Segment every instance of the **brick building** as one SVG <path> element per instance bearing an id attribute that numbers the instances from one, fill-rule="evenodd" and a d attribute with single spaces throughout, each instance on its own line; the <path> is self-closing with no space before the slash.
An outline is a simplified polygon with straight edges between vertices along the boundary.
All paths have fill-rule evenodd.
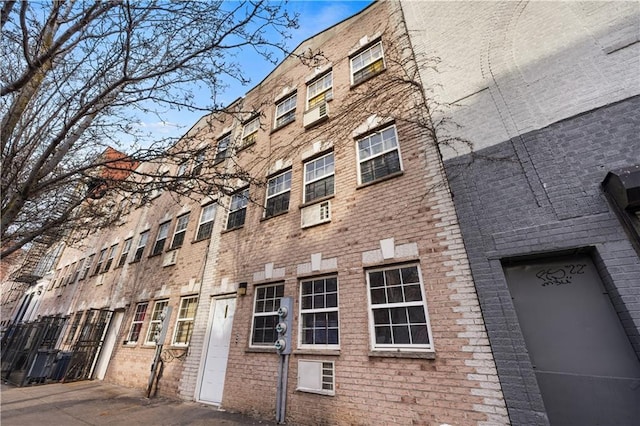
<path id="1" fill-rule="evenodd" d="M 180 387 L 181 397 L 220 404 L 225 408 L 274 417 L 282 356 L 275 350 L 277 311 L 282 297 L 292 300 L 291 352 L 285 365 L 286 421 L 296 424 L 350 424 L 403 423 L 432 424 L 507 423 L 506 412 L 476 298 L 437 147 L 420 121 L 423 98 L 402 76 L 415 70 L 398 4 L 381 2 L 309 39 L 230 110 L 235 111 L 211 131 L 218 150 L 216 166 L 222 170 L 249 170 L 261 184 L 238 180 L 230 196 L 217 199 L 221 207 L 213 230 L 218 239 L 215 250 L 210 251 L 193 334 Z"/>
<path id="2" fill-rule="evenodd" d="M 385 423 L 446 424 L 505 424 L 508 419 L 439 152 L 425 120 L 425 100 L 415 84 L 417 72 L 398 3 L 381 2 L 303 42 L 296 51 L 244 97 L 228 107 L 226 112 L 203 118 L 183 139 L 200 143 L 204 154 L 189 165 L 247 178 L 227 180 L 228 190 L 197 202 L 158 192 L 149 206 L 131 210 L 120 228 L 100 230 L 84 239 L 80 247 L 66 247 L 56 266 L 56 271 L 28 318 L 64 318 L 65 324 L 57 348 L 73 352 L 67 378 L 98 378 L 129 386 L 145 388 L 155 347 L 154 338 L 164 306 L 173 307 L 163 354 L 164 372 L 156 387 L 161 395 L 182 397 L 299 424 L 368 424 Z M 282 356 L 274 347 L 279 305 L 291 301 L 290 355 Z M 185 173 L 181 164 L 165 165 L 168 172 Z M 286 395 L 286 405 L 275 394 Z"/>
<path id="3" fill-rule="evenodd" d="M 449 129 L 450 136 L 471 142 L 473 153 L 465 143 L 443 150 L 446 169 L 507 407 L 511 424 L 634 424 L 639 417 L 640 341 L 640 268 L 639 253 L 640 123 L 637 112 L 640 105 L 640 48 L 639 37 L 640 7 L 637 2 L 499 2 L 443 3 L 401 2 L 418 61 L 435 56 L 441 59 L 437 70 L 423 68 L 421 76 L 433 95 L 446 109 L 446 115 L 462 127 Z"/>

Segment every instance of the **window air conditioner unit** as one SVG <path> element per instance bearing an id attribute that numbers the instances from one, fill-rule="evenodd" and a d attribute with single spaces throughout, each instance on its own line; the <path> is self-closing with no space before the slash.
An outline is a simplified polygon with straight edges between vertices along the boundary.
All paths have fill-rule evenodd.
<path id="1" fill-rule="evenodd" d="M 328 103 L 324 102 L 316 107 L 304 113 L 303 118 L 303 126 L 308 127 L 326 118 L 328 118 L 329 114 L 329 108 Z"/>
<path id="2" fill-rule="evenodd" d="M 162 265 L 164 267 L 174 265 L 176 264 L 178 252 L 177 248 L 176 250 L 169 251 L 171 252 L 165 254 Z"/>
<path id="3" fill-rule="evenodd" d="M 306 207 L 301 210 L 301 227 L 304 228 L 331 221 L 331 205 L 329 200 L 319 203 Z"/>
<path id="4" fill-rule="evenodd" d="M 298 381 L 297 390 L 305 392 L 317 393 L 331 395 L 335 394 L 334 386 L 335 367 L 333 362 L 329 362 L 305 360 L 298 360 Z"/>

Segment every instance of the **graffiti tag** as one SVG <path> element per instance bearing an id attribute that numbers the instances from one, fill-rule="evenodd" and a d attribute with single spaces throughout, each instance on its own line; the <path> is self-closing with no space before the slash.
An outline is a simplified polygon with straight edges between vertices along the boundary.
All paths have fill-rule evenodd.
<path id="1" fill-rule="evenodd" d="M 569 264 L 559 267 L 552 267 L 539 270 L 536 274 L 537 278 L 542 281 L 540 285 L 544 287 L 549 286 L 557 286 L 571 284 L 574 276 L 584 274 L 584 269 L 587 264 Z"/>

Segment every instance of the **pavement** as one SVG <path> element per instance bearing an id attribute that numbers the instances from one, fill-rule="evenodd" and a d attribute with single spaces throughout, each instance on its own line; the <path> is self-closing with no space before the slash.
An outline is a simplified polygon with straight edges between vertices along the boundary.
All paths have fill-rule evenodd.
<path id="1" fill-rule="evenodd" d="M 78 381 L 80 382 L 50 384 L 24 387 L 16 387 L 6 384 L 1 384 L 0 403 L 0 425 L 5 426 L 43 426 L 130 425 L 225 425 L 229 426 L 246 425 L 255 425 L 274 426 L 274 422 L 254 418 L 241 414 L 224 411 L 215 406 L 192 402 L 178 401 L 160 397 L 147 399 L 142 390 L 127 388 L 99 381 Z"/>

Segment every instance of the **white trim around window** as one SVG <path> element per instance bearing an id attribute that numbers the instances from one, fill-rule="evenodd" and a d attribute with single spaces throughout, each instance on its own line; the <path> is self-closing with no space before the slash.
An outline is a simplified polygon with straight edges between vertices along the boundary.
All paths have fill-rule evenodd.
<path id="1" fill-rule="evenodd" d="M 176 321 L 172 343 L 174 346 L 188 346 L 193 330 L 195 316 L 198 300 L 198 296 L 188 296 L 181 299 L 180 306 Z"/>
<path id="2" fill-rule="evenodd" d="M 267 183 L 266 199 L 264 217 L 268 218 L 288 211 L 289 206 L 291 185 L 292 172 L 291 170 L 287 170 L 276 175 L 270 178 Z"/>
<path id="3" fill-rule="evenodd" d="M 284 283 L 276 283 L 267 285 L 255 286 L 254 304 L 250 342 L 250 347 L 263 347 L 272 348 L 277 338 L 278 334 L 275 328 L 279 318 L 277 312 L 280 306 L 280 301 L 284 294 Z"/>
<path id="4" fill-rule="evenodd" d="M 371 346 L 373 350 L 390 351 L 428 352 L 433 350 L 433 345 L 422 275 L 418 264 L 408 264 L 366 270 L 368 306 L 369 304 L 369 323 Z"/>
<path id="5" fill-rule="evenodd" d="M 148 302 L 143 302 L 137 304 L 131 324 L 127 340 L 127 344 L 133 344 L 137 343 L 140 337 L 143 325 L 148 307 Z"/>
<path id="6" fill-rule="evenodd" d="M 340 348 L 339 324 L 338 283 L 337 276 L 327 276 L 301 280 L 299 288 L 300 305 L 299 312 L 299 323 L 298 346 L 303 349 L 326 349 L 335 350 Z"/>
<path id="7" fill-rule="evenodd" d="M 335 189 L 334 174 L 334 153 L 330 152 L 318 158 L 308 161 L 304 163 L 304 176 L 303 199 L 304 203 L 310 202 L 316 199 L 323 198 L 334 194 Z"/>
<path id="8" fill-rule="evenodd" d="M 200 218 L 195 241 L 200 241 L 206 239 L 210 237 L 212 232 L 217 208 L 217 203 L 213 202 L 203 206 L 201 211 Z"/>
<path id="9" fill-rule="evenodd" d="M 319 77 L 307 84 L 307 98 L 306 100 L 307 110 L 310 110 L 332 99 L 332 70 Z"/>
<path id="10" fill-rule="evenodd" d="M 170 247 L 170 249 L 175 249 L 180 247 L 183 245 L 186 234 L 186 232 L 188 225 L 190 213 L 187 213 L 180 216 L 176 219 L 176 224 Z"/>
<path id="11" fill-rule="evenodd" d="M 155 302 L 152 314 L 146 336 L 145 341 L 145 345 L 155 345 L 156 343 L 155 339 L 157 332 L 158 334 L 162 323 L 160 316 L 164 308 L 168 306 L 169 299 L 161 300 Z"/>
<path id="12" fill-rule="evenodd" d="M 283 126 L 295 120 L 295 114 L 297 99 L 297 93 L 295 92 L 285 98 L 281 100 L 276 103 L 276 107 L 274 124 L 274 128 L 278 128 Z"/>
<path id="13" fill-rule="evenodd" d="M 395 124 L 388 127 L 370 134 L 363 138 L 357 140 L 356 145 L 358 164 L 358 184 L 366 184 L 403 171 L 402 161 Z"/>
<path id="14" fill-rule="evenodd" d="M 382 43 L 383 42 L 379 41 L 350 58 L 351 76 L 351 85 L 359 83 L 381 72 L 385 69 L 384 57 Z"/>

